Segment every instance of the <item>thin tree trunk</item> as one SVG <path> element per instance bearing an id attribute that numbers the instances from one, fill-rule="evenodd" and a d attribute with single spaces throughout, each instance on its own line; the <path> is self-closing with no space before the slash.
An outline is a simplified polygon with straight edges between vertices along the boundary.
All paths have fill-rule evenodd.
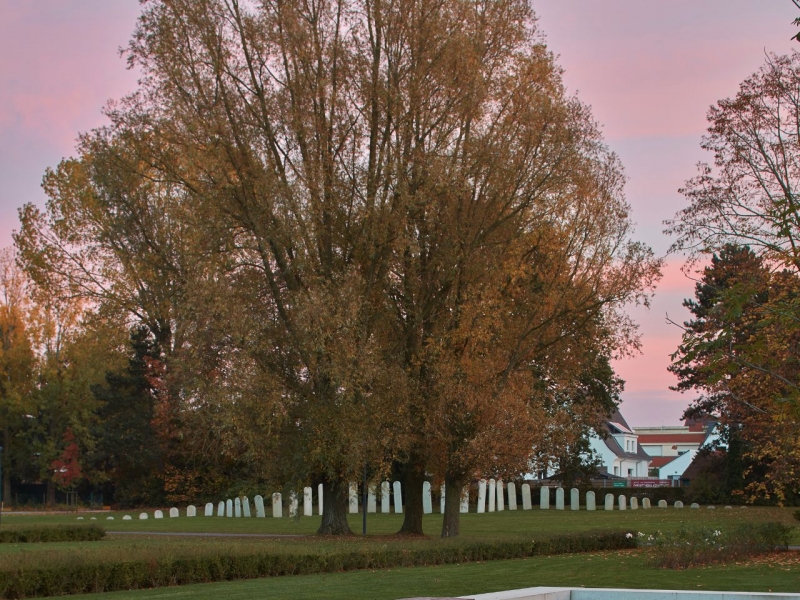
<path id="1" fill-rule="evenodd" d="M 423 503 L 422 499 L 424 479 L 424 464 L 420 461 L 413 461 L 405 468 L 403 479 L 403 493 L 405 502 L 404 511 L 404 521 L 399 533 L 406 534 L 423 535 Z"/>
<path id="2" fill-rule="evenodd" d="M 445 476 L 445 512 L 444 510 L 441 538 L 454 538 L 460 536 L 460 515 L 461 495 L 463 486 L 463 482 L 462 478 L 456 478 L 452 476 Z"/>
<path id="3" fill-rule="evenodd" d="M 10 460 L 6 458 L 9 456 L 9 449 L 10 434 L 9 427 L 5 427 L 4 432 L 4 438 L 3 442 L 4 447 L 2 453 L 2 492 L 3 502 L 8 505 L 11 505 L 11 496 L 10 473 Z"/>
<path id="4" fill-rule="evenodd" d="M 345 482 L 335 480 L 323 482 L 323 511 L 321 524 L 316 533 L 320 535 L 352 535 L 353 533 L 349 526 L 347 518 L 348 513 L 349 485 Z"/>
<path id="5" fill-rule="evenodd" d="M 46 502 L 47 506 L 51 507 L 55 505 L 55 483 L 51 480 L 46 481 Z"/>

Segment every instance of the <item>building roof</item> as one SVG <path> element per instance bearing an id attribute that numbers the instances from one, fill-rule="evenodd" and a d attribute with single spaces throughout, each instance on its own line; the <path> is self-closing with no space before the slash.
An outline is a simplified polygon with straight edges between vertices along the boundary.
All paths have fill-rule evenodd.
<path id="1" fill-rule="evenodd" d="M 679 456 L 656 456 L 651 458 L 650 468 L 660 468 L 671 462 Z"/>
<path id="2" fill-rule="evenodd" d="M 645 452 L 639 443 L 636 444 L 636 452 L 626 452 L 613 436 L 614 433 L 624 433 L 631 434 L 633 433 L 630 427 L 617 409 L 614 414 L 609 417 L 605 424 L 606 426 L 607 434 L 603 440 L 607 447 L 619 458 L 625 458 L 633 460 L 641 460 L 650 461 L 651 457 Z"/>
<path id="3" fill-rule="evenodd" d="M 667 443 L 682 444 L 702 444 L 707 435 L 705 432 L 699 433 L 679 433 L 650 434 L 642 434 L 638 436 L 639 442 L 643 444 L 663 444 Z"/>

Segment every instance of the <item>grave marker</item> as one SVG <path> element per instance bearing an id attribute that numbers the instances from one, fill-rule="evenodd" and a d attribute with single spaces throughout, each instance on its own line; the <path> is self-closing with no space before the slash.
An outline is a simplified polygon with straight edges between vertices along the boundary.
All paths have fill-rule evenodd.
<path id="1" fill-rule="evenodd" d="M 504 485 L 502 480 L 498 480 L 496 484 L 497 496 L 497 511 L 503 511 L 505 507 L 504 489 Z"/>
<path id="2" fill-rule="evenodd" d="M 319 483 L 321 484 L 318 484 L 318 515 L 322 516 L 323 512 L 323 484 Z"/>
<path id="3" fill-rule="evenodd" d="M 443 482 L 440 488 L 440 513 L 444 515 L 445 509 L 445 504 L 446 486 Z"/>
<path id="4" fill-rule="evenodd" d="M 218 504 L 217 511 L 217 517 L 221 517 L 225 515 L 225 505 L 224 501 L 220 501 Z"/>
<path id="5" fill-rule="evenodd" d="M 555 506 L 556 510 L 564 510 L 565 506 L 565 493 L 563 488 L 559 486 L 556 490 L 555 495 L 556 498 L 555 502 Z"/>
<path id="6" fill-rule="evenodd" d="M 516 486 L 514 482 L 509 482 L 507 485 L 508 500 L 508 504 L 509 510 L 516 510 L 518 509 L 516 489 Z"/>
<path id="7" fill-rule="evenodd" d="M 383 481 L 381 484 L 381 513 L 386 514 L 390 513 L 390 481 Z"/>
<path id="8" fill-rule="evenodd" d="M 179 516 L 179 509 L 175 507 L 171 507 L 173 508 L 170 508 L 169 513 L 170 518 L 180 517 Z"/>
<path id="9" fill-rule="evenodd" d="M 693 503 L 690 505 L 690 509 L 699 509 L 700 507 L 701 506 L 697 503 Z"/>
<path id="10" fill-rule="evenodd" d="M 522 499 L 522 504 L 523 510 L 532 510 L 532 505 L 530 485 L 527 483 L 523 483 L 521 487 Z"/>
<path id="11" fill-rule="evenodd" d="M 633 510 L 638 510 L 639 506 L 638 502 L 638 498 L 634 496 L 630 498 L 630 509 Z"/>
<path id="12" fill-rule="evenodd" d="M 659 500 L 658 505 L 659 508 L 667 508 L 668 506 L 667 501 L 665 500 Z"/>
<path id="13" fill-rule="evenodd" d="M 431 514 L 432 510 L 431 489 L 430 482 L 426 481 L 423 484 L 422 496 L 423 500 L 423 514 Z"/>
<path id="14" fill-rule="evenodd" d="M 491 478 L 489 479 L 488 494 L 488 512 L 494 512 L 496 509 L 496 483 L 495 479 Z"/>
<path id="15" fill-rule="evenodd" d="M 188 505 L 186 511 L 186 516 L 189 517 L 195 517 L 196 515 L 196 507 L 193 505 Z"/>
<path id="16" fill-rule="evenodd" d="M 349 483 L 349 514 L 358 514 L 358 491 L 356 483 Z"/>
<path id="17" fill-rule="evenodd" d="M 393 494 L 394 508 L 394 512 L 398 514 L 403 512 L 401 485 L 401 484 L 399 481 L 393 482 Z"/>
<path id="18" fill-rule="evenodd" d="M 265 518 L 265 510 L 263 497 L 260 495 L 255 495 L 254 500 L 256 511 L 256 518 Z"/>
<path id="19" fill-rule="evenodd" d="M 298 498 L 296 492 L 292 490 L 289 497 L 289 518 L 296 518 L 298 515 L 298 507 L 299 503 Z"/>
<path id="20" fill-rule="evenodd" d="M 122 520 L 132 520 L 132 517 L 129 515 L 124 515 L 122 518 Z"/>
<path id="21" fill-rule="evenodd" d="M 249 499 L 246 495 L 242 499 L 242 510 L 244 518 L 251 518 L 251 511 Z"/>
<path id="22" fill-rule="evenodd" d="M 225 503 L 225 516 L 231 518 L 233 517 L 233 503 L 231 499 L 227 499 Z"/>
<path id="23" fill-rule="evenodd" d="M 367 509 L 368 513 L 377 513 L 376 504 L 376 485 L 373 483 L 368 485 L 368 504 Z"/>
<path id="24" fill-rule="evenodd" d="M 626 505 L 626 496 L 621 494 L 618 498 L 618 502 L 619 510 L 626 510 L 627 506 Z"/>
<path id="25" fill-rule="evenodd" d="M 148 518 L 148 514 L 143 512 L 144 513 L 140 513 L 139 518 L 141 520 L 147 520 Z"/>
<path id="26" fill-rule="evenodd" d="M 468 513 L 469 509 L 469 498 L 470 486 L 466 484 L 462 489 L 461 501 L 460 506 L 460 513 Z"/>
<path id="27" fill-rule="evenodd" d="M 312 487 L 304 487 L 303 492 L 303 512 L 304 516 L 313 516 L 313 506 Z"/>
<path id="28" fill-rule="evenodd" d="M 605 495 L 605 504 L 604 509 L 608 511 L 609 511 L 613 510 L 614 504 L 614 498 L 613 494 L 609 493 Z"/>
<path id="29" fill-rule="evenodd" d="M 237 518 L 241 518 L 242 516 L 241 500 L 238 496 L 234 500 L 234 516 Z"/>
<path id="30" fill-rule="evenodd" d="M 272 498 L 272 510 L 273 518 L 282 518 L 282 493 L 273 493 Z"/>
<path id="31" fill-rule="evenodd" d="M 157 519 L 163 519 L 164 516 L 162 511 L 160 510 L 156 510 L 154 513 L 154 518 Z"/>
<path id="32" fill-rule="evenodd" d="M 570 491 L 570 506 L 571 510 L 576 511 L 580 509 L 579 490 L 576 488 L 572 488 Z"/>
<path id="33" fill-rule="evenodd" d="M 651 502 L 650 498 L 646 497 L 642 499 L 642 508 L 645 509 L 650 509 L 651 507 Z"/>
<path id="34" fill-rule="evenodd" d="M 213 516 L 214 510 L 214 508 L 213 503 L 209 502 L 205 504 L 204 515 L 204 516 L 209 517 Z"/>
<path id="35" fill-rule="evenodd" d="M 681 501 L 679 500 L 674 502 L 674 508 L 681 509 L 685 508 L 684 507 L 684 503 Z"/>
<path id="36" fill-rule="evenodd" d="M 485 479 L 480 479 L 478 487 L 478 495 L 476 511 L 478 513 L 485 513 L 486 495 L 486 491 L 487 483 Z"/>
<path id="37" fill-rule="evenodd" d="M 540 510 L 548 510 L 550 503 L 550 497 L 549 492 L 550 490 L 548 486 L 541 486 L 540 491 Z"/>
<path id="38" fill-rule="evenodd" d="M 588 491 L 586 494 L 586 507 L 587 511 L 596 511 L 596 499 L 594 491 Z"/>

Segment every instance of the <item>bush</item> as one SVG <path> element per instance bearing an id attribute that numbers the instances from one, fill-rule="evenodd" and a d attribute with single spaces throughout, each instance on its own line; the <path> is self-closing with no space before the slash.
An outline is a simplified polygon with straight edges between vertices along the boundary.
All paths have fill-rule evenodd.
<path id="1" fill-rule="evenodd" d="M 640 533 L 636 536 L 640 546 L 652 547 L 649 563 L 658 568 L 680 569 L 747 558 L 775 551 L 788 549 L 788 542 L 792 527 L 776 522 L 755 524 L 748 523 L 736 526 L 724 531 L 710 528 L 698 528 L 694 529 L 682 528 L 676 531 L 649 536 Z"/>
<path id="2" fill-rule="evenodd" d="M 90 541 L 97 541 L 105 537 L 105 529 L 96 525 L 65 525 L 63 526 L 21 528 L 0 530 L 0 543 L 31 543 L 54 542 Z"/>
<path id="3" fill-rule="evenodd" d="M 43 569 L 18 569 L 0 572 L 0 598 L 24 598 L 38 596 L 103 592 L 250 578 L 410 566 L 423 566 L 531 557 L 545 555 L 636 548 L 636 541 L 631 534 L 614 532 L 564 536 L 526 542 L 485 543 L 463 546 L 447 546 L 410 550 L 388 549 L 370 553 L 348 552 L 330 554 L 286 555 L 259 553 L 236 555 L 220 555 L 168 558 L 157 560 L 62 565 Z"/>

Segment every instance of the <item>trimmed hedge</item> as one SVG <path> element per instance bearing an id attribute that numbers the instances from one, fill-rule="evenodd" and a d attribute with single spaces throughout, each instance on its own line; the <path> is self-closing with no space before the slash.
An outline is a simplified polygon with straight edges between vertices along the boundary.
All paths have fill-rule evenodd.
<path id="1" fill-rule="evenodd" d="M 31 543 L 54 542 L 97 541 L 105 537 L 105 529 L 96 525 L 65 525 L 50 527 L 36 527 L 0 530 L 0 543 Z"/>
<path id="2" fill-rule="evenodd" d="M 625 533 L 614 532 L 585 535 L 563 536 L 528 542 L 485 543 L 463 546 L 443 546 L 436 548 L 412 550 L 386 550 L 368 553 L 353 552 L 332 554 L 282 555 L 263 553 L 174 558 L 155 561 L 133 561 L 64 566 L 41 569 L 30 569 L 0 572 L 0 598 L 11 598 L 103 592 L 254 578 L 414 566 L 425 566 L 530 557 L 534 556 L 637 548 L 635 537 Z"/>

